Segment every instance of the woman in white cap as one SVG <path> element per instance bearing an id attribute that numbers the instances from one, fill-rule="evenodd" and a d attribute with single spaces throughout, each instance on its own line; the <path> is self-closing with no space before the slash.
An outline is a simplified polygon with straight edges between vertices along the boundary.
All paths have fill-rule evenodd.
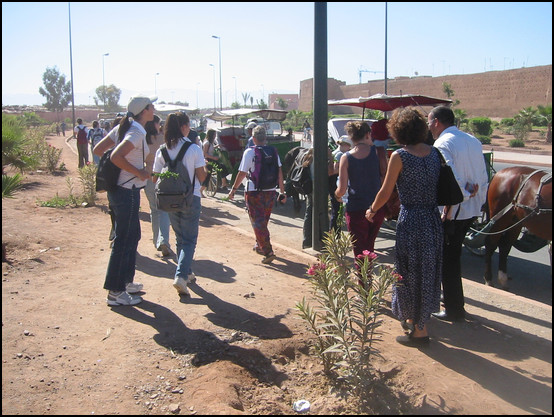
<path id="1" fill-rule="evenodd" d="M 118 188 L 114 191 L 108 191 L 108 199 L 115 216 L 115 236 L 105 278 L 104 289 L 108 290 L 107 304 L 111 306 L 124 305 L 135 305 L 141 302 L 142 298 L 133 294 L 142 290 L 142 284 L 134 283 L 136 253 L 140 236 L 139 208 L 140 204 L 140 189 L 144 187 L 150 175 L 149 171 L 145 168 L 145 159 L 149 152 L 144 126 L 148 121 L 152 121 L 154 117 L 154 99 L 142 96 L 130 98 L 127 115 L 122 119 L 119 125 L 95 146 L 94 153 L 99 156 L 112 147 L 116 146 L 111 156 L 111 161 L 121 169 L 118 181 Z"/>

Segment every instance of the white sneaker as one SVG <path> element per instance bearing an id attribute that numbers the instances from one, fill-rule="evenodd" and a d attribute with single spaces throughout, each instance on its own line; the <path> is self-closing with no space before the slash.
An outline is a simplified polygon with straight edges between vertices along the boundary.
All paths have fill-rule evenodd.
<path id="1" fill-rule="evenodd" d="M 119 292 L 109 291 L 106 301 L 109 306 L 126 305 L 134 305 L 138 304 L 143 301 L 142 297 L 138 296 L 132 295 L 125 291 Z"/>
<path id="2" fill-rule="evenodd" d="M 187 283 L 190 284 L 195 283 L 196 281 L 196 277 L 194 273 L 192 271 L 187 277 Z"/>
<path id="3" fill-rule="evenodd" d="M 126 292 L 128 292 L 130 294 L 134 294 L 139 292 L 142 291 L 143 287 L 143 284 L 139 283 L 131 282 L 126 285 Z"/>
<path id="4" fill-rule="evenodd" d="M 180 295 L 190 296 L 190 294 L 187 287 L 187 281 L 184 279 L 180 277 L 175 277 L 173 285 L 177 290 Z"/>

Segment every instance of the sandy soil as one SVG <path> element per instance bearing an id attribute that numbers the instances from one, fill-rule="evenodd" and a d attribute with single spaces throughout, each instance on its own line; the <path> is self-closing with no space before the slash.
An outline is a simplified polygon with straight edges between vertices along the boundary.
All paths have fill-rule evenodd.
<path id="1" fill-rule="evenodd" d="M 398 323 L 387 310 L 378 343 L 381 356 L 373 359 L 375 374 L 362 403 L 340 393 L 327 381 L 317 358 L 309 354 L 312 337 L 295 311 L 295 303 L 312 292 L 305 271 L 311 257 L 280 249 L 272 266 L 263 265 L 252 251 L 253 237 L 216 223 L 203 214 L 194 268 L 199 281 L 191 287 L 191 298 L 179 297 L 171 284 L 176 262 L 161 257 L 152 244 L 148 210 L 145 197 L 141 208 L 142 238 L 138 250 L 136 281 L 145 284 L 144 302 L 134 307 L 107 307 L 102 287 L 109 254 L 107 200 L 101 193 L 95 207 L 58 209 L 38 207 L 37 201 L 68 195 L 67 178 L 72 177 L 78 184 L 77 159 L 61 137 L 49 137 L 49 143 L 63 149 L 62 158 L 70 171 L 56 175 L 37 173 L 26 175 L 26 188 L 13 199 L 2 200 L 2 242 L 6 244 L 8 262 L 2 265 L 2 414 L 294 414 L 292 403 L 303 398 L 311 403 L 310 414 L 552 414 L 552 346 L 549 340 L 528 335 L 524 329 L 502 330 L 475 316 L 463 323 L 430 322 L 431 346 L 419 350 L 398 345 L 393 339 L 402 332 Z"/>

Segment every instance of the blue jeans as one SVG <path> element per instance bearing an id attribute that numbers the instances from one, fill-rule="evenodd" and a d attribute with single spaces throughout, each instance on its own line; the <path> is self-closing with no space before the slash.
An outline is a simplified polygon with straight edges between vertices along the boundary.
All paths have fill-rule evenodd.
<path id="1" fill-rule="evenodd" d="M 135 271 L 136 254 L 139 241 L 141 237 L 141 231 L 139 219 L 140 193 L 140 189 L 134 187 L 130 189 L 118 186 L 115 191 L 107 193 L 111 209 L 113 210 L 115 222 L 115 236 L 105 279 L 104 288 L 111 291 L 124 291 L 128 283 L 133 282 Z"/>
<path id="2" fill-rule="evenodd" d="M 199 230 L 199 221 L 201 209 L 201 200 L 199 196 L 194 196 L 192 206 L 186 210 L 175 212 L 170 212 L 169 214 L 171 225 L 176 235 L 176 245 L 178 261 L 175 277 L 179 277 L 187 279 L 188 274 L 192 273 L 192 261 L 194 256 Z"/>
<path id="3" fill-rule="evenodd" d="M 149 203 L 150 211 L 151 223 L 153 234 L 153 242 L 155 247 L 159 248 L 162 243 L 170 247 L 169 242 L 170 218 L 167 212 L 157 209 L 155 191 L 155 185 L 152 181 L 148 180 L 144 190 Z"/>

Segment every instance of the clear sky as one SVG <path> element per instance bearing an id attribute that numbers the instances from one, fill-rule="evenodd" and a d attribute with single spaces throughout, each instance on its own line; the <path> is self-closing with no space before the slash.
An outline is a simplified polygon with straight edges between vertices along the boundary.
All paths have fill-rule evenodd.
<path id="1" fill-rule="evenodd" d="M 43 84 L 42 76 L 48 67 L 55 67 L 70 80 L 69 4 L 71 13 L 71 45 L 75 101 L 77 105 L 93 103 L 96 87 L 113 84 L 122 90 L 120 104 L 125 105 L 133 94 L 158 95 L 160 101 L 188 101 L 191 107 L 214 107 L 214 78 L 217 104 L 219 108 L 219 48 L 221 53 L 223 107 L 230 106 L 235 99 L 243 104 L 242 93 L 248 93 L 255 101 L 272 93 L 298 93 L 300 81 L 313 77 L 314 21 L 314 3 L 299 2 L 289 3 L 182 3 L 88 3 L 30 3 L 2 2 L 2 104 L 42 104 L 46 100 L 37 92 Z M 466 74 L 552 64 L 552 2 L 531 2 L 463 3 L 459 2 L 419 3 L 388 2 L 387 74 L 390 79 L 397 76 Z M 327 3 L 328 76 L 352 84 L 370 80 L 383 79 L 385 64 L 385 2 L 354 3 Z"/>

